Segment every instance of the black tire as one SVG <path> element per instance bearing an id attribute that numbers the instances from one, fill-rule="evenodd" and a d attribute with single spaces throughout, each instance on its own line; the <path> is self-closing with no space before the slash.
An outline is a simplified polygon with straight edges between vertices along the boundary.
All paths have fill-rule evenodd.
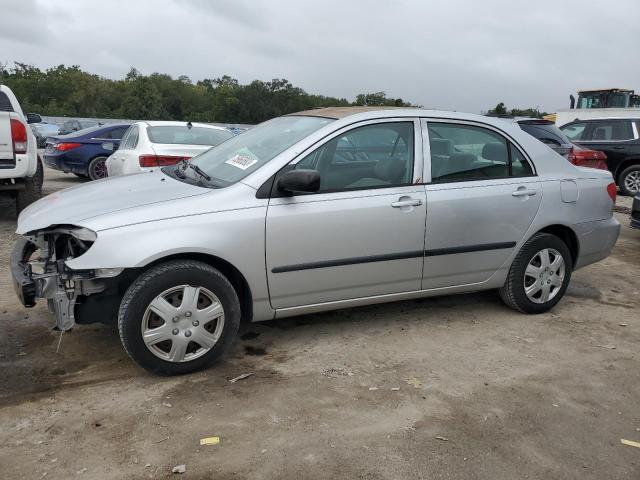
<path id="1" fill-rule="evenodd" d="M 16 194 L 16 211 L 18 215 L 29 205 L 41 197 L 43 180 L 43 167 L 39 158 L 38 160 L 37 169 L 34 176 L 25 178 L 24 183 L 25 188 L 22 190 L 18 190 Z"/>
<path id="2" fill-rule="evenodd" d="M 92 180 L 99 180 L 97 179 L 107 178 L 108 175 L 106 167 L 106 163 L 107 157 L 103 156 L 99 156 L 91 160 L 87 170 L 88 177 Z"/>
<path id="3" fill-rule="evenodd" d="M 638 190 L 633 190 L 627 187 L 627 178 L 630 174 L 634 174 L 638 178 L 640 178 L 640 164 L 636 164 L 628 167 L 622 171 L 620 175 L 619 174 L 618 185 L 622 194 L 633 197 L 639 193 L 640 193 L 640 189 Z"/>
<path id="4" fill-rule="evenodd" d="M 204 263 L 191 260 L 177 260 L 161 264 L 151 268 L 138 277 L 126 292 L 121 302 L 118 318 L 118 325 L 122 343 L 129 356 L 140 366 L 153 373 L 163 375 L 179 375 L 203 369 L 212 365 L 230 346 L 239 328 L 241 312 L 238 296 L 232 284 L 216 269 Z M 224 324 L 220 337 L 212 348 L 203 355 L 192 360 L 176 363 L 160 358 L 143 342 L 142 329 L 146 309 L 155 298 L 167 290 L 180 285 L 188 285 L 206 288 L 218 298 L 224 309 Z"/>
<path id="5" fill-rule="evenodd" d="M 499 290 L 500 296 L 504 303 L 514 309 L 523 313 L 534 314 L 544 313 L 554 307 L 562 298 L 569 284 L 573 267 L 573 263 L 570 251 L 564 241 L 554 235 L 543 233 L 537 233 L 523 245 L 512 264 L 505 285 Z M 537 303 L 531 300 L 525 292 L 525 272 L 530 261 L 543 249 L 553 249 L 559 253 L 563 259 L 565 268 L 564 279 L 555 296 L 544 303 Z"/>
<path id="6" fill-rule="evenodd" d="M 34 177 L 35 177 L 36 184 L 38 191 L 40 197 L 42 193 L 42 189 L 44 181 L 44 169 L 42 161 L 42 160 L 38 155 L 38 163 L 36 173 Z"/>

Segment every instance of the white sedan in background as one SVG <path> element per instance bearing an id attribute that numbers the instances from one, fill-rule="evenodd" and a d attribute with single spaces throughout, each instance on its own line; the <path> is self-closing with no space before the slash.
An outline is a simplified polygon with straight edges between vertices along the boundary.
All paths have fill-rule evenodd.
<path id="1" fill-rule="evenodd" d="M 119 147 L 106 161 L 108 176 L 119 176 L 153 170 L 158 168 L 175 164 L 182 160 L 189 159 L 232 137 L 232 133 L 226 128 L 199 123 L 164 121 L 142 121 L 133 123 L 125 133 Z"/>

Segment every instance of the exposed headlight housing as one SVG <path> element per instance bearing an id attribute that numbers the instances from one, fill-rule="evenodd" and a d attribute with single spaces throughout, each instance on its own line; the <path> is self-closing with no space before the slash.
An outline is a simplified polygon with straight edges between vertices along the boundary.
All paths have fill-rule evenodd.
<path id="1" fill-rule="evenodd" d="M 83 241 L 94 242 L 97 238 L 97 233 L 87 228 L 79 227 L 75 229 L 69 229 L 68 233 L 79 240 Z"/>

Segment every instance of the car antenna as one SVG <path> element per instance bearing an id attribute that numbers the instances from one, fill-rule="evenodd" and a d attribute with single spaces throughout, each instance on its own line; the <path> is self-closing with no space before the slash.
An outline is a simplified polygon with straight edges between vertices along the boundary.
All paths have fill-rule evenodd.
<path id="1" fill-rule="evenodd" d="M 187 123 L 187 128 L 190 129 L 192 128 L 192 124 L 189 120 Z"/>

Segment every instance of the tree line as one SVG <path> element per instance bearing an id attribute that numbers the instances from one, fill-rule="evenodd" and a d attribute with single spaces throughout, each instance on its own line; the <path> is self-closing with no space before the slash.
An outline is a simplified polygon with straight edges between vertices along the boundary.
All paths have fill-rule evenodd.
<path id="1" fill-rule="evenodd" d="M 194 82 L 186 76 L 175 78 L 167 74 L 155 73 L 145 76 L 133 67 L 123 79 L 110 79 L 84 71 L 78 65 L 70 66 L 61 65 L 43 70 L 32 65 L 16 62 L 12 68 L 0 67 L 0 81 L 11 88 L 19 100 L 25 112 L 35 112 L 47 116 L 168 120 L 255 124 L 271 118 L 289 113 L 321 107 L 364 105 L 387 106 L 413 106 L 400 98 L 388 98 L 384 92 L 367 93 L 359 94 L 352 103 L 346 99 L 308 93 L 284 79 L 274 79 L 270 81 L 255 80 L 247 84 L 241 84 L 238 80 L 226 75 L 218 78 Z"/>
<path id="2" fill-rule="evenodd" d="M 487 111 L 487 114 L 494 115 L 507 115 L 519 117 L 526 117 L 541 118 L 550 114 L 546 112 L 540 111 L 538 107 L 532 107 L 524 109 L 520 109 L 516 108 L 508 109 L 503 102 L 499 102 L 494 108 Z"/>

